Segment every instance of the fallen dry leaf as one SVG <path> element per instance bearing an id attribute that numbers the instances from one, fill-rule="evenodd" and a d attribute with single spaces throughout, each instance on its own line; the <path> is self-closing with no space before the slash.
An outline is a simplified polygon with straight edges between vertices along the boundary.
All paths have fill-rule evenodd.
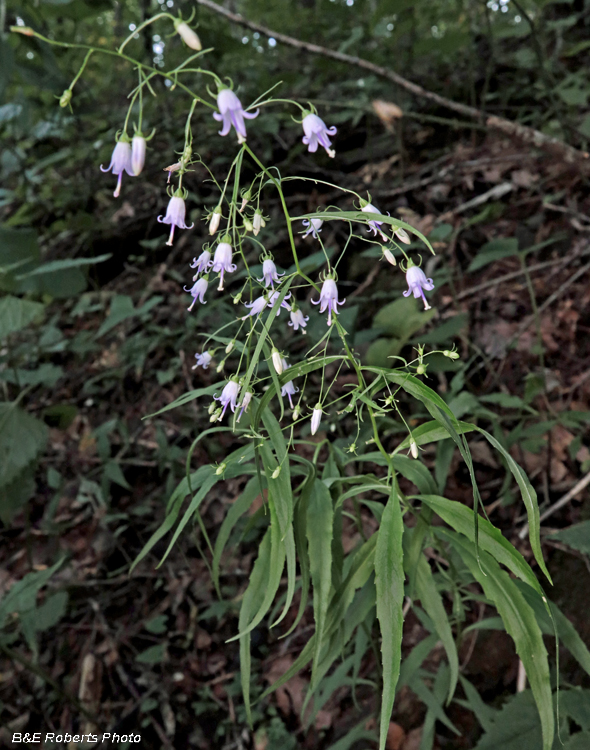
<path id="1" fill-rule="evenodd" d="M 401 750 L 401 749 L 406 738 L 406 734 L 403 728 L 398 724 L 394 722 L 390 722 L 387 734 L 386 745 L 387 750 Z"/>
<path id="2" fill-rule="evenodd" d="M 399 106 L 393 103 L 382 100 L 375 100 L 371 103 L 376 114 L 388 131 L 394 131 L 395 120 L 403 117 L 403 112 Z"/>

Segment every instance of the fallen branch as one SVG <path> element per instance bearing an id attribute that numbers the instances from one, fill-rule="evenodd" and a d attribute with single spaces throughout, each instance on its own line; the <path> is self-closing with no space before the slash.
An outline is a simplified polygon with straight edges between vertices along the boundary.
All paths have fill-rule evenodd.
<path id="1" fill-rule="evenodd" d="M 496 116 L 489 116 L 477 108 L 453 101 L 428 90 L 404 78 L 390 69 L 375 64 L 365 59 L 343 53 L 315 44 L 303 41 L 272 30 L 260 24 L 248 20 L 241 15 L 230 11 L 211 0 L 195 0 L 198 4 L 205 7 L 235 23 L 293 47 L 349 64 L 369 71 L 396 84 L 415 96 L 426 99 L 448 109 L 481 122 L 489 129 L 499 131 L 535 147 L 549 151 L 563 159 L 567 163 L 577 165 L 588 163 L 589 153 L 583 152 L 556 138 L 548 136 L 533 128 Z"/>

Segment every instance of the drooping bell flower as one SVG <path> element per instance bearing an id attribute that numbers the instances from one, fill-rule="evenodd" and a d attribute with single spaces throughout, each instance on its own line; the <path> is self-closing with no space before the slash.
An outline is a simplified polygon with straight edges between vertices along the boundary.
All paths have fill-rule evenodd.
<path id="1" fill-rule="evenodd" d="M 432 308 L 428 304 L 424 294 L 424 290 L 429 291 L 435 288 L 432 278 L 427 278 L 421 268 L 417 266 L 409 259 L 406 268 L 406 279 L 409 289 L 402 294 L 406 297 L 413 293 L 415 298 L 421 297 L 424 303 L 424 309 L 428 310 Z"/>
<path id="2" fill-rule="evenodd" d="M 294 387 L 293 381 L 289 381 L 282 387 L 281 392 L 282 397 L 288 396 L 291 408 L 294 408 L 292 398 L 292 396 L 299 392 L 299 388 Z M 282 358 L 283 372 L 287 370 L 290 366 L 285 358 Z"/>
<path id="3" fill-rule="evenodd" d="M 193 229 L 194 223 L 189 226 L 185 224 L 186 207 L 184 197 L 185 194 L 180 187 L 170 199 L 167 209 L 165 217 L 157 216 L 157 222 L 171 225 L 170 235 L 166 244 L 171 247 L 173 243 L 174 232 L 175 226 L 184 229 Z"/>
<path id="4" fill-rule="evenodd" d="M 325 149 L 328 156 L 332 158 L 335 156 L 335 151 L 331 147 L 331 142 L 328 136 L 334 136 L 337 131 L 336 127 L 328 128 L 322 119 L 314 113 L 309 112 L 303 117 L 302 126 L 305 134 L 302 140 L 304 144 L 308 146 L 308 151 L 312 153 L 316 152 L 319 144 Z"/>
<path id="5" fill-rule="evenodd" d="M 300 308 L 294 303 L 291 309 L 290 314 L 290 319 L 288 325 L 293 327 L 293 330 L 296 331 L 301 327 L 303 333 L 306 333 L 305 329 L 307 325 L 307 321 L 309 320 L 309 316 L 304 315 Z"/>
<path id="6" fill-rule="evenodd" d="M 228 382 L 223 389 L 220 397 L 214 396 L 214 399 L 220 402 L 222 407 L 223 407 L 221 415 L 219 417 L 219 421 L 224 417 L 228 404 L 234 413 L 235 413 L 239 391 L 239 385 L 234 375 Z"/>
<path id="7" fill-rule="evenodd" d="M 246 112 L 243 108 L 241 102 L 234 92 L 228 88 L 224 88 L 217 94 L 217 105 L 220 112 L 213 113 L 213 117 L 219 122 L 223 123 L 221 132 L 220 130 L 218 135 L 225 136 L 230 132 L 232 124 L 236 131 L 238 139 L 238 143 L 244 143 L 246 140 L 246 131 L 244 119 L 253 119 L 259 115 L 259 109 L 252 113 Z"/>
<path id="8" fill-rule="evenodd" d="M 192 49 L 198 51 L 202 50 L 202 44 L 196 32 L 189 27 L 188 24 L 180 19 L 176 19 L 174 23 L 176 31 L 187 46 Z"/>
<path id="9" fill-rule="evenodd" d="M 195 354 L 196 363 L 191 369 L 195 369 L 200 366 L 205 370 L 207 369 L 212 359 L 212 355 L 208 350 L 200 354 L 198 353 Z"/>
<path id="10" fill-rule="evenodd" d="M 386 241 L 390 240 L 380 228 L 383 223 L 382 221 L 374 220 L 369 220 L 368 223 L 369 230 L 373 232 L 374 235 L 380 234 L 382 238 Z M 370 203 L 361 199 L 361 211 L 366 213 L 381 214 L 381 212 L 374 206 Z"/>
<path id="11" fill-rule="evenodd" d="M 339 313 L 337 306 L 345 303 L 346 299 L 339 301 L 338 298 L 338 289 L 335 281 L 330 275 L 324 280 L 319 301 L 311 300 L 312 304 L 321 304 L 320 313 L 324 313 L 327 308 L 328 310 L 328 319 L 327 324 L 331 326 L 332 320 L 332 313 L 337 314 Z"/>
<path id="12" fill-rule="evenodd" d="M 318 239 L 318 234 L 321 230 L 323 219 L 313 218 L 309 220 L 303 220 L 304 227 L 307 227 L 307 231 L 301 236 L 306 237 L 310 234 L 316 239 Z"/>
<path id="13" fill-rule="evenodd" d="M 232 263 L 232 248 L 229 242 L 230 236 L 226 235 L 216 248 L 212 264 L 212 271 L 216 273 L 220 273 L 220 283 L 218 288 L 219 292 L 223 290 L 224 278 L 224 273 L 234 272 L 238 266 Z"/>
<path id="14" fill-rule="evenodd" d="M 279 277 L 285 275 L 285 273 L 278 273 L 274 262 L 271 258 L 268 258 L 263 261 L 263 278 L 257 280 L 260 282 L 264 281 L 265 288 L 270 286 L 274 288 L 274 282 L 279 283 L 280 281 Z"/>
<path id="15" fill-rule="evenodd" d="M 208 276 L 200 277 L 191 288 L 184 287 L 184 291 L 190 292 L 193 298 L 192 304 L 188 307 L 188 311 L 192 311 L 195 304 L 198 300 L 202 304 L 207 304 L 204 298 L 208 285 Z"/>
<path id="16" fill-rule="evenodd" d="M 132 139 L 131 152 L 131 165 L 134 176 L 138 176 L 142 171 L 144 166 L 146 153 L 147 142 L 145 137 L 140 133 L 136 133 Z"/>
<path id="17" fill-rule="evenodd" d="M 132 151 L 128 136 L 124 133 L 117 142 L 113 151 L 109 166 L 105 168 L 100 164 L 101 171 L 105 172 L 112 171 L 113 174 L 118 176 L 117 184 L 113 196 L 118 197 L 120 193 L 122 181 L 123 172 L 127 172 L 128 175 L 135 176 L 132 166 L 131 157 Z"/>
<path id="18" fill-rule="evenodd" d="M 211 252 L 204 250 L 198 258 L 194 258 L 190 266 L 191 268 L 196 269 L 196 273 L 192 280 L 196 280 L 198 274 L 206 272 L 212 264 L 211 259 Z"/>
<path id="19" fill-rule="evenodd" d="M 313 410 L 312 414 L 311 425 L 311 434 L 315 435 L 319 428 L 321 421 L 323 411 L 320 403 L 317 403 Z"/>
<path id="20" fill-rule="evenodd" d="M 258 208 L 255 212 L 252 223 L 252 230 L 254 235 L 257 236 L 259 233 L 261 228 L 267 226 L 262 213 Z"/>
<path id="21" fill-rule="evenodd" d="M 281 308 L 283 308 L 289 311 L 291 310 L 291 307 L 286 300 L 291 297 L 291 293 L 288 293 L 283 299 L 277 311 L 276 315 L 278 316 L 280 312 Z M 277 290 L 270 295 L 268 303 L 268 307 L 273 308 L 280 295 L 280 292 Z"/>
<path id="22" fill-rule="evenodd" d="M 268 298 L 263 295 L 253 301 L 249 303 L 245 303 L 245 307 L 250 308 L 250 312 L 241 319 L 244 320 L 250 317 L 255 317 L 259 315 L 265 308 L 268 302 Z"/>
<path id="23" fill-rule="evenodd" d="M 244 411 L 248 409 L 251 400 L 253 395 L 253 393 L 247 390 L 243 397 L 242 401 L 239 405 L 240 411 L 237 418 L 237 422 L 239 422 Z"/>

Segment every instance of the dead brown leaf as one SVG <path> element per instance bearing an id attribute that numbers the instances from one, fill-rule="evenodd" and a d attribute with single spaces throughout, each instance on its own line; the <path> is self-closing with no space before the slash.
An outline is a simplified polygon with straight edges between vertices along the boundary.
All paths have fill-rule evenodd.
<path id="1" fill-rule="evenodd" d="M 394 722 L 390 722 L 387 734 L 386 745 L 387 750 L 401 750 L 401 749 L 406 738 L 406 734 L 403 728 L 398 724 Z"/>
<path id="2" fill-rule="evenodd" d="M 399 106 L 393 103 L 382 100 L 375 100 L 371 103 L 376 114 L 386 128 L 388 130 L 392 132 L 394 129 L 395 121 L 403 116 L 403 111 Z"/>

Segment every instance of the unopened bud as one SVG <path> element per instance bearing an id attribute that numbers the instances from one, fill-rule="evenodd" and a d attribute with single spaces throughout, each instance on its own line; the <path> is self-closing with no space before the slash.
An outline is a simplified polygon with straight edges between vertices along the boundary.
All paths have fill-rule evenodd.
<path id="1" fill-rule="evenodd" d="M 395 236 L 402 242 L 406 244 L 411 244 L 411 240 L 409 236 L 403 228 L 399 227 L 394 231 Z"/>
<path id="2" fill-rule="evenodd" d="M 187 46 L 194 50 L 199 51 L 203 48 L 201 42 L 195 31 L 190 28 L 186 22 L 177 20 L 175 23 L 175 29 Z"/>
<path id="3" fill-rule="evenodd" d="M 23 35 L 30 36 L 34 36 L 34 32 L 32 28 L 24 26 L 11 26 L 10 29 L 11 32 L 19 33 Z"/>
<path id="4" fill-rule="evenodd" d="M 208 411 L 209 414 L 211 414 L 216 410 L 217 406 L 216 402 L 214 400 L 210 405 Z"/>
<path id="5" fill-rule="evenodd" d="M 217 421 L 221 418 L 222 413 L 222 409 L 218 408 L 211 416 L 210 418 L 210 422 L 213 423 Z"/>
<path id="6" fill-rule="evenodd" d="M 277 349 L 273 347 L 271 355 L 273 364 L 278 375 L 282 374 L 283 370 L 283 362 L 280 354 Z"/>
<path id="7" fill-rule="evenodd" d="M 352 443 L 348 448 L 347 451 L 352 454 L 356 452 L 356 443 Z"/>
<path id="8" fill-rule="evenodd" d="M 386 248 L 384 248 L 383 253 L 384 251 L 384 256 L 388 262 L 394 266 L 396 266 L 396 260 L 394 256 L 390 250 Z"/>
<path id="9" fill-rule="evenodd" d="M 292 417 L 293 421 L 295 421 L 299 418 L 300 414 L 300 410 L 298 406 L 297 406 L 294 411 Z"/>
<path id="10" fill-rule="evenodd" d="M 442 352 L 444 356 L 453 360 L 459 359 L 460 355 L 455 351 L 446 350 Z"/>
<path id="11" fill-rule="evenodd" d="M 59 106 L 63 108 L 67 107 L 70 103 L 72 98 L 73 93 L 71 89 L 66 89 L 62 94 L 59 100 Z"/>
<path id="12" fill-rule="evenodd" d="M 260 210 L 256 210 L 253 220 L 253 232 L 256 237 L 260 231 L 260 230 L 263 225 L 263 219 L 262 214 Z"/>
<path id="13" fill-rule="evenodd" d="M 243 224 L 244 227 L 247 232 L 252 232 L 254 227 L 253 226 L 252 222 L 246 217 L 244 217 Z"/>
<path id="14" fill-rule="evenodd" d="M 190 144 L 186 144 L 183 152 L 182 159 L 182 167 L 186 167 L 191 160 L 192 154 L 192 148 Z"/>
<path id="15" fill-rule="evenodd" d="M 225 360 L 226 359 L 222 360 L 216 369 L 217 374 L 218 373 L 220 373 L 223 371 L 225 364 Z"/>
<path id="16" fill-rule="evenodd" d="M 234 304 L 238 304 L 240 301 L 242 297 L 242 292 L 239 292 L 238 294 L 233 297 L 233 302 Z"/>
<path id="17" fill-rule="evenodd" d="M 410 450 L 411 454 L 414 459 L 417 459 L 419 454 L 418 451 L 418 447 L 416 441 L 412 438 L 410 441 Z"/>
<path id="18" fill-rule="evenodd" d="M 279 476 L 281 471 L 281 467 L 279 465 L 273 472 L 271 476 L 272 479 L 277 479 Z"/>
<path id="19" fill-rule="evenodd" d="M 226 468 L 226 464 L 225 463 L 221 463 L 217 468 L 215 472 L 215 473 L 217 476 L 222 475 Z"/>
<path id="20" fill-rule="evenodd" d="M 209 234 L 212 235 L 218 230 L 222 214 L 221 207 L 217 206 L 214 211 L 211 218 L 209 226 Z"/>
<path id="21" fill-rule="evenodd" d="M 426 372 L 426 365 L 425 365 L 422 363 L 421 363 L 417 366 L 416 370 L 416 374 L 420 375 L 424 375 Z"/>
<path id="22" fill-rule="evenodd" d="M 229 342 L 225 349 L 225 353 L 228 354 L 233 350 L 234 346 L 234 342 L 233 340 Z"/>

